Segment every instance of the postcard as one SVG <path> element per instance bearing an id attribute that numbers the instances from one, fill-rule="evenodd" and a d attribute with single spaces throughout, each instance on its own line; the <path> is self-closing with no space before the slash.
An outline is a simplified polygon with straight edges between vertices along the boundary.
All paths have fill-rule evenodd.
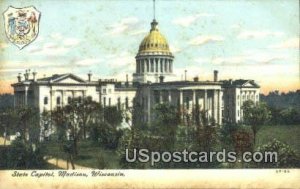
<path id="1" fill-rule="evenodd" d="M 64 1 L 38 0 L 34 1 L 2 0 L 0 6 L 0 108 L 0 188 L 203 188 L 300 188 L 300 129 L 299 0 L 266 1 L 208 0 L 140 0 Z"/>

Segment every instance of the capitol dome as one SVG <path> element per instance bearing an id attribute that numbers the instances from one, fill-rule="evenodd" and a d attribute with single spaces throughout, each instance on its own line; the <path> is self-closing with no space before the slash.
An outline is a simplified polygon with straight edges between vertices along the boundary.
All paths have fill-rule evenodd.
<path id="1" fill-rule="evenodd" d="M 139 47 L 139 50 L 137 56 L 142 55 L 149 55 L 153 54 L 159 55 L 157 54 L 163 55 L 167 55 L 172 56 L 172 53 L 170 52 L 169 45 L 166 39 L 159 31 L 157 27 L 158 23 L 155 19 L 154 19 L 151 24 L 151 28 L 150 32 L 142 41 Z"/>
<path id="2" fill-rule="evenodd" d="M 166 39 L 159 31 L 157 27 L 158 23 L 155 19 L 151 23 L 151 29 L 150 31 L 140 44 L 138 53 L 135 58 L 136 60 L 136 71 L 133 75 L 133 82 L 142 83 L 155 82 L 159 82 L 160 78 L 167 81 L 174 76 L 173 71 L 173 61 L 174 57 L 169 48 L 169 45 Z"/>

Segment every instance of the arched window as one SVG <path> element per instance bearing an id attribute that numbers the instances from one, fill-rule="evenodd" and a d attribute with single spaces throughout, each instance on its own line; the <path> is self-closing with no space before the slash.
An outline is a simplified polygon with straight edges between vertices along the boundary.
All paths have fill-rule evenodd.
<path id="1" fill-rule="evenodd" d="M 48 103 L 48 97 L 44 97 L 44 105 L 47 105 Z"/>

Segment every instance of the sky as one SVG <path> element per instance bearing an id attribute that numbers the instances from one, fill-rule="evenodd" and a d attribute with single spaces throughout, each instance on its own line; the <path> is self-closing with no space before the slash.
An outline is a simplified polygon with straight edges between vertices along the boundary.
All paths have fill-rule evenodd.
<path id="1" fill-rule="evenodd" d="M 173 70 L 180 80 L 186 69 L 189 80 L 198 75 L 200 80 L 213 80 L 213 70 L 219 70 L 219 79 L 254 79 L 261 87 L 261 92 L 266 94 L 270 91 L 277 90 L 285 92 L 300 89 L 299 60 L 299 0 L 251 0 L 247 1 L 227 0 L 156 0 L 156 18 L 160 32 L 165 36 L 175 57 Z M 7 40 L 5 33 L 3 17 L 0 21 L 0 93 L 12 92 L 11 84 L 17 82 L 17 73 L 24 73 L 26 68 L 38 72 L 38 78 L 59 73 L 73 73 L 87 80 L 87 72 L 92 71 L 94 81 L 100 78 L 116 78 L 124 81 L 127 73 L 131 77 L 135 70 L 135 57 L 140 43 L 150 30 L 150 23 L 153 18 L 153 0 L 115 0 L 105 1 L 85 0 L 63 1 L 56 0 L 30 1 L 2 0 L 0 4 L 0 11 L 4 12 L 9 6 L 21 8 L 33 5 L 42 13 L 39 26 L 39 34 L 36 40 L 21 50 Z"/>

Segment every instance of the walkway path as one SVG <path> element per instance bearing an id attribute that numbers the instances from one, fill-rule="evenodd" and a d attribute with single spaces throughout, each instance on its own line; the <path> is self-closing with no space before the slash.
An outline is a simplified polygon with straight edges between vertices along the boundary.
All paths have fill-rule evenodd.
<path id="1" fill-rule="evenodd" d="M 44 157 L 48 163 L 53 165 L 59 168 L 64 169 L 72 169 L 71 163 L 69 161 L 67 164 L 67 161 L 62 159 L 50 157 L 45 156 L 47 157 Z M 87 167 L 86 167 L 75 164 L 74 167 L 75 165 L 75 169 L 91 169 L 93 168 Z"/>
<path id="2" fill-rule="evenodd" d="M 4 138 L 2 137 L 0 137 L 0 145 L 4 145 Z M 6 140 L 6 145 L 10 145 L 10 141 L 8 140 Z"/>

